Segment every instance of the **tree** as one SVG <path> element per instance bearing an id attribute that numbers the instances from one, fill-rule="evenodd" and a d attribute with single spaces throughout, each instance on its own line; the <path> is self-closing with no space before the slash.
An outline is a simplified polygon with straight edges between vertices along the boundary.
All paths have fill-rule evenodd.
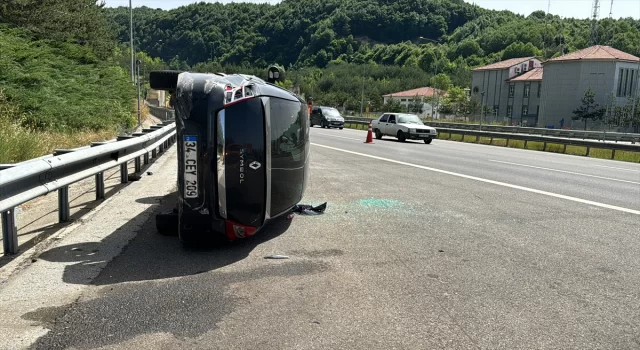
<path id="1" fill-rule="evenodd" d="M 409 104 L 408 105 L 408 110 L 410 113 L 421 114 L 423 113 L 424 105 L 424 104 L 421 98 L 416 94 L 411 100 Z"/>
<path id="2" fill-rule="evenodd" d="M 594 121 L 597 120 L 601 120 L 606 110 L 605 108 L 600 108 L 599 105 L 595 101 L 595 93 L 590 86 L 585 92 L 583 97 L 581 99 L 582 105 L 573 112 L 572 120 L 583 120 L 584 124 L 584 130 L 588 129 L 587 128 L 587 122 L 590 120 Z"/>
<path id="3" fill-rule="evenodd" d="M 502 60 L 506 60 L 512 58 L 526 57 L 535 56 L 541 56 L 541 51 L 533 45 L 533 44 L 529 42 L 525 44 L 519 41 L 513 43 L 506 47 L 502 55 Z"/>
<path id="4" fill-rule="evenodd" d="M 400 103 L 400 102 L 395 99 L 394 99 L 392 95 L 387 102 L 383 105 L 383 108 L 385 112 L 393 112 L 398 113 L 403 112 L 403 107 Z"/>
<path id="5" fill-rule="evenodd" d="M 441 73 L 440 73 L 434 77 L 431 78 L 430 82 L 431 86 L 438 89 L 439 90 L 445 91 L 449 90 L 452 86 L 453 85 L 450 78 L 447 74 Z"/>

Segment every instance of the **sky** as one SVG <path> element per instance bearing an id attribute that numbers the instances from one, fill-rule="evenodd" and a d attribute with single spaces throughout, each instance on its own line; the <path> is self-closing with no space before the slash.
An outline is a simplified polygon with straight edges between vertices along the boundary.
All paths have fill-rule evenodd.
<path id="1" fill-rule="evenodd" d="M 549 0 L 465 0 L 466 2 L 473 3 L 485 8 L 497 10 L 508 10 L 525 15 L 527 15 L 534 11 L 541 10 L 546 12 L 549 5 Z M 586 18 L 591 16 L 593 0 L 552 0 L 548 11 L 555 15 L 559 15 L 563 17 Z M 629 17 L 640 18 L 640 0 L 613 0 L 613 9 L 611 6 L 611 0 L 601 0 L 600 14 L 600 18 L 607 18 L 612 9 L 612 18 Z M 171 9 L 200 1 L 186 0 L 133 0 L 133 7 L 144 6 L 155 8 Z M 129 0 L 105 0 L 108 7 L 129 6 Z M 275 4 L 280 0 L 258 0 L 246 2 L 269 3 Z M 232 0 L 219 0 L 217 2 L 228 3 L 233 2 Z M 216 2 L 214 0 L 205 2 Z"/>

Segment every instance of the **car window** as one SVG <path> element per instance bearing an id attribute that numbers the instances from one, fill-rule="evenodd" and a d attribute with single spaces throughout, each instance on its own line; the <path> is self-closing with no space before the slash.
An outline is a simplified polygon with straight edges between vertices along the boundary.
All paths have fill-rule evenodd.
<path id="1" fill-rule="evenodd" d="M 396 116 L 394 115 L 390 115 L 388 121 L 390 123 L 395 123 L 396 121 Z"/>
<path id="2" fill-rule="evenodd" d="M 413 124 L 424 125 L 422 121 L 415 115 L 401 115 L 400 117 L 399 115 L 398 122 L 400 123 Z"/>
<path id="3" fill-rule="evenodd" d="M 390 117 L 386 114 L 384 115 L 380 118 L 380 122 L 386 122 L 388 121 L 388 117 Z"/>

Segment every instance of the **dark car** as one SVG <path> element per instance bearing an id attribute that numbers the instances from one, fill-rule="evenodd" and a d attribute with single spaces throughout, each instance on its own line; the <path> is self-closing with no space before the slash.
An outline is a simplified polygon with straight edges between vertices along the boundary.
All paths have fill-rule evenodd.
<path id="1" fill-rule="evenodd" d="M 331 107 L 319 106 L 314 106 L 312 109 L 310 126 L 318 125 L 324 128 L 336 127 L 340 129 L 344 129 L 344 119 L 336 108 Z"/>
<path id="2" fill-rule="evenodd" d="M 308 113 L 306 103 L 290 92 L 253 76 L 160 71 L 151 73 L 151 88 L 169 90 L 175 98 L 175 109 L 178 144 L 178 206 L 174 214 L 159 215 L 156 220 L 159 231 L 174 225 L 181 240 L 189 242 L 211 239 L 235 240 L 253 235 L 271 219 L 288 212 L 299 203 L 304 193 L 309 177 L 308 157 L 310 152 Z"/>

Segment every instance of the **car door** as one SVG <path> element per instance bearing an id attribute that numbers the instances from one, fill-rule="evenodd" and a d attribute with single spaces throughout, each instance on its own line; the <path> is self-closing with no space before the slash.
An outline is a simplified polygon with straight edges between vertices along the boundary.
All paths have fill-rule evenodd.
<path id="1" fill-rule="evenodd" d="M 314 107 L 312 111 L 311 118 L 311 124 L 314 125 L 321 125 L 322 120 L 322 116 L 320 108 L 316 107 Z"/>
<path id="2" fill-rule="evenodd" d="M 387 123 L 385 123 L 385 127 L 384 134 L 386 135 L 395 136 L 397 132 L 396 119 L 396 115 L 394 114 L 390 114 Z"/>

